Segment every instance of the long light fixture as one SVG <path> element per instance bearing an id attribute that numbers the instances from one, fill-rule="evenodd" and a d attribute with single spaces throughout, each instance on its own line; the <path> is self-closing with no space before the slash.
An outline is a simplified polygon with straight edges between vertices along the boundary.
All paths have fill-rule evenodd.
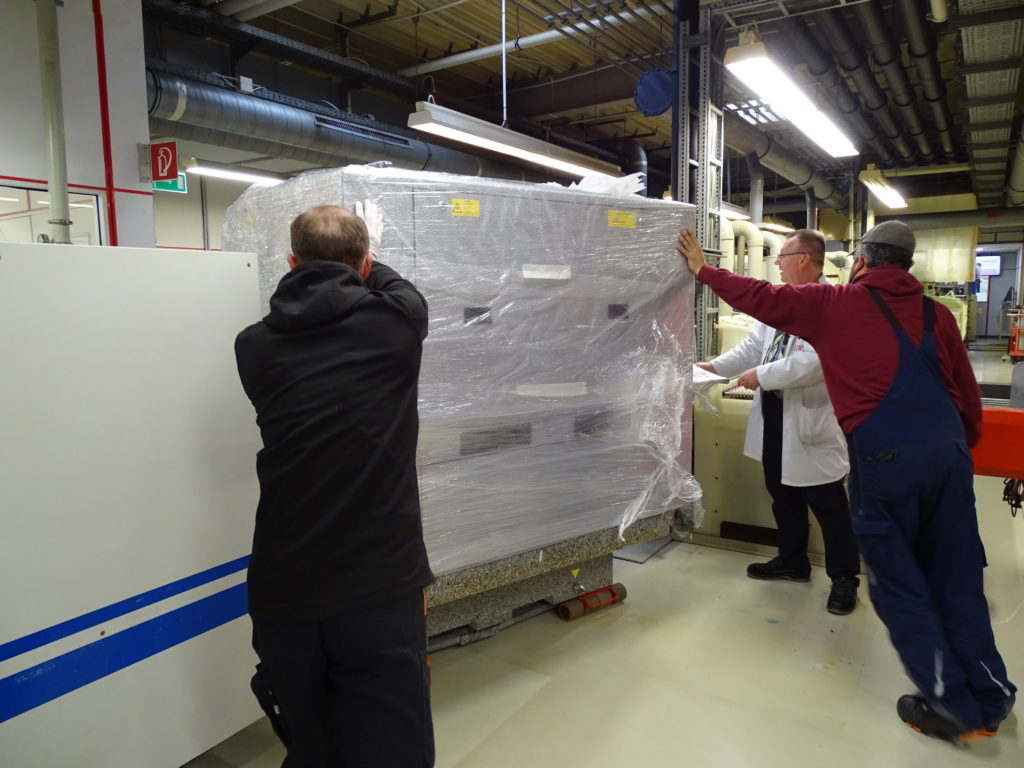
<path id="1" fill-rule="evenodd" d="M 617 177 L 622 175 L 621 169 L 614 165 L 551 144 L 429 102 L 420 101 L 415 104 L 415 111 L 408 116 L 408 127 L 534 163 L 580 177 L 598 175 Z"/>
<path id="2" fill-rule="evenodd" d="M 186 172 L 204 176 L 250 183 L 257 186 L 269 187 L 283 183 L 285 179 L 271 174 L 244 168 L 229 166 L 209 161 L 193 159 L 186 167 Z"/>
<path id="3" fill-rule="evenodd" d="M 782 69 L 771 60 L 763 43 L 750 41 L 727 50 L 724 61 L 726 67 L 765 102 L 769 104 L 773 112 L 791 123 L 832 157 L 845 157 L 859 154 L 849 138 L 824 114 L 813 103 Z"/>
<path id="4" fill-rule="evenodd" d="M 900 193 L 887 180 L 881 170 L 873 169 L 860 171 L 859 179 L 876 199 L 889 209 L 899 209 L 908 207 L 907 203 Z"/>

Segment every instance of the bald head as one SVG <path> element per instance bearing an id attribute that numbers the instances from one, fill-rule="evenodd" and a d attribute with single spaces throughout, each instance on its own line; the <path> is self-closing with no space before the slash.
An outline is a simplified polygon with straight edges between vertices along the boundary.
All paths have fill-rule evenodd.
<path id="1" fill-rule="evenodd" d="M 360 271 L 368 254 L 369 240 L 367 229 L 363 221 L 354 214 L 338 206 L 326 205 L 312 208 L 294 219 L 290 229 L 292 255 L 298 263 L 321 260 L 339 262 Z"/>

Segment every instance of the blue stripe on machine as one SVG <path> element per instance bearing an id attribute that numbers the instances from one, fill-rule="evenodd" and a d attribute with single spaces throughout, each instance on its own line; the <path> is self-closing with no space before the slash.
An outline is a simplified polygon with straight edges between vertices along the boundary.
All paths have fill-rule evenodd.
<path id="1" fill-rule="evenodd" d="M 248 609 L 246 584 L 242 583 L 66 653 L 0 680 L 0 724 L 21 714 L 244 615 Z"/>
<path id="2" fill-rule="evenodd" d="M 251 556 L 247 555 L 104 607 L 0 645 L 0 662 L 4 661 L 81 631 L 190 590 L 246 568 Z"/>

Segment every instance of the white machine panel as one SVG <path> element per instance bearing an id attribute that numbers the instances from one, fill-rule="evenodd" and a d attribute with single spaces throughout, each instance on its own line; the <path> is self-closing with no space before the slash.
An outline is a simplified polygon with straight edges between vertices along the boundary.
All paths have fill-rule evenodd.
<path id="1" fill-rule="evenodd" d="M 260 443 L 252 412 L 238 382 L 233 353 L 234 335 L 260 315 L 256 260 L 247 254 L 0 243 L 0 521 L 0 764 L 20 768 L 173 768 L 183 763 L 255 720 L 260 714 L 247 685 L 253 666 L 244 582 L 258 491 L 253 464 Z"/>

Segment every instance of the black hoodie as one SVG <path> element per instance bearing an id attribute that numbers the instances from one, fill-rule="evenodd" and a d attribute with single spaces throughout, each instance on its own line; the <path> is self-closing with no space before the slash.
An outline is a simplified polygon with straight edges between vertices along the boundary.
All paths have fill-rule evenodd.
<path id="1" fill-rule="evenodd" d="M 353 269 L 338 262 L 315 261 L 302 264 L 283 277 L 270 301 L 270 312 L 264 319 L 240 332 L 234 345 L 241 384 L 255 408 L 264 446 L 256 458 L 260 492 L 248 579 L 250 613 L 258 619 L 292 621 L 318 620 L 379 605 L 429 584 L 432 578 L 423 541 L 415 461 L 418 432 L 417 387 L 423 341 L 427 332 L 427 306 L 422 294 L 393 270 L 376 261 L 365 284 Z"/>

